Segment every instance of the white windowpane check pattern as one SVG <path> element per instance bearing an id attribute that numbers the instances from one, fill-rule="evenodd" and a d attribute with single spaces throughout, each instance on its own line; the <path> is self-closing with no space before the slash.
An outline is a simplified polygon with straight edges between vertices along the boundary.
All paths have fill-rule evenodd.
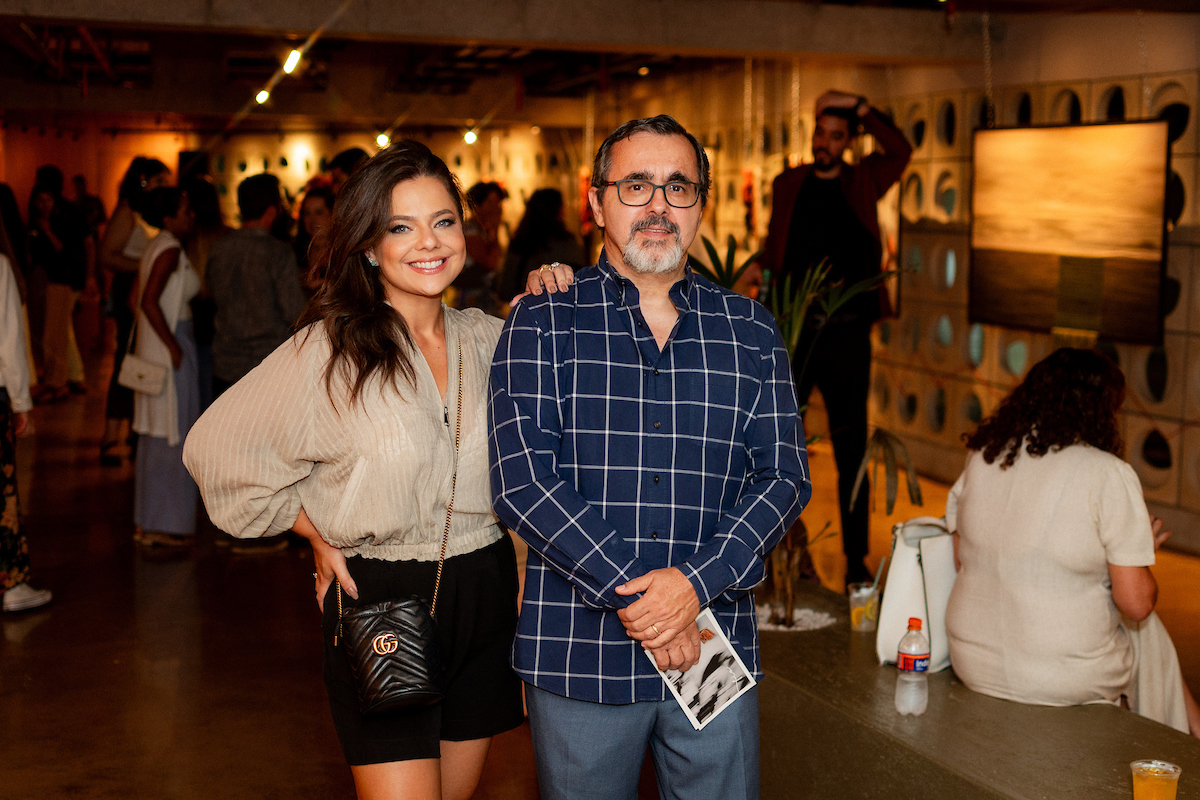
<path id="1" fill-rule="evenodd" d="M 548 691 L 578 699 L 612 703 L 665 700 L 665 686 L 638 644 L 628 638 L 615 611 L 635 600 L 615 594 L 616 587 L 650 570 L 675 565 L 689 578 L 703 604 L 710 605 L 749 668 L 760 676 L 752 588 L 765 577 L 765 558 L 812 495 L 789 358 L 770 315 L 759 303 L 714 286 L 691 271 L 670 290 L 680 318 L 661 353 L 640 312 L 636 286 L 620 277 L 602 254 L 599 265 L 580 271 L 568 292 L 523 299 L 507 320 L 493 362 L 489 397 L 491 481 L 496 514 L 530 545 L 523 606 L 514 649 L 514 666 L 524 679 Z"/>

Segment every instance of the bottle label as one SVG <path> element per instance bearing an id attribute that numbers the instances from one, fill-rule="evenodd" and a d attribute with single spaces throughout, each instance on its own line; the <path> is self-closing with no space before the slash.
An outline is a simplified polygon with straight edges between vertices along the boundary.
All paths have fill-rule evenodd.
<path id="1" fill-rule="evenodd" d="M 914 672 L 927 672 L 929 665 L 929 654 L 910 654 L 898 653 L 897 666 L 899 670 Z"/>

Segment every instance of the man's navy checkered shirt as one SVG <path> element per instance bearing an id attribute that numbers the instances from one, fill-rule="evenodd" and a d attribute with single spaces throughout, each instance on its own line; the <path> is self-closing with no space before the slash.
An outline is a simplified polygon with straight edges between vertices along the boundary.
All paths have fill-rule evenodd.
<path id="1" fill-rule="evenodd" d="M 580 271 L 569 291 L 526 298 L 516 305 L 504 327 L 492 365 L 489 414 L 492 494 L 497 515 L 530 545 L 522 610 L 513 652 L 513 665 L 523 679 L 547 691 L 576 699 L 616 704 L 667 699 L 666 686 L 639 644 L 629 638 L 615 611 L 637 599 L 618 596 L 614 588 L 653 569 L 676 566 L 690 579 L 702 606 L 710 606 L 755 677 L 761 677 L 752 587 L 765 578 L 765 558 L 810 498 L 811 484 L 789 359 L 771 316 L 759 303 L 719 288 L 690 270 L 669 292 L 680 316 L 662 352 L 640 311 L 637 287 L 619 275 L 602 254 L 598 265 Z"/>

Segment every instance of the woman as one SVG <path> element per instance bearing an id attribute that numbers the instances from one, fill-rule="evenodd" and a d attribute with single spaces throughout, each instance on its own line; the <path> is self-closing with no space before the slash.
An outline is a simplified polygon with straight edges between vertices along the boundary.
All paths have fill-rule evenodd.
<path id="1" fill-rule="evenodd" d="M 195 175 L 188 179 L 184 188 L 195 219 L 193 233 L 184 244 L 188 257 L 200 280 L 201 289 L 191 302 L 193 333 L 196 342 L 201 413 L 212 403 L 212 345 L 216 307 L 207 287 L 206 272 L 209 252 L 214 243 L 226 236 L 232 230 L 225 222 L 221 210 L 218 190 L 210 178 L 204 175 Z"/>
<path id="2" fill-rule="evenodd" d="M 32 406 L 25 326 L 15 273 L 10 259 L 12 252 L 4 226 L 0 220 L 0 590 L 3 594 L 2 608 L 6 612 L 24 611 L 45 605 L 51 601 L 51 591 L 34 589 L 30 584 L 30 564 L 27 543 L 20 520 L 16 468 L 15 437 L 25 435 L 30 429 L 29 412 Z"/>
<path id="3" fill-rule="evenodd" d="M 149 193 L 142 213 L 147 222 L 161 230 L 144 252 L 139 273 L 141 295 L 138 305 L 136 354 L 146 361 L 167 367 L 164 389 L 156 396 L 135 391 L 132 429 L 139 434 L 135 466 L 135 542 L 146 545 L 183 546 L 190 544 L 195 528 L 197 489 L 182 463 L 183 441 L 199 413 L 198 367 L 189 301 L 199 292 L 200 282 L 181 243 L 192 231 L 194 219 L 186 193 L 175 187 L 161 187 Z"/>
<path id="4" fill-rule="evenodd" d="M 29 234 L 30 260 L 33 267 L 42 271 L 46 279 L 44 320 L 42 329 L 43 379 L 34 400 L 40 403 L 55 403 L 67 399 L 71 392 L 70 382 L 82 392 L 82 364 L 75 341 L 72 316 L 76 298 L 85 286 L 89 251 L 86 242 L 86 230 L 63 206 L 64 201 L 50 185 L 36 185 L 31 194 L 29 212 L 30 225 Z"/>
<path id="5" fill-rule="evenodd" d="M 251 538 L 293 530 L 310 541 L 314 554 L 317 601 L 323 612 L 325 679 L 337 731 L 361 798 L 393 797 L 403 788 L 411 797 L 468 799 L 477 785 L 492 736 L 520 725 L 523 716 L 519 682 L 507 659 L 515 632 L 517 580 L 513 545 L 491 510 L 488 474 L 486 402 L 489 368 L 502 323 L 477 310 L 457 311 L 441 304 L 442 294 L 464 267 L 465 251 L 461 195 L 445 164 L 417 141 L 400 141 L 383 150 L 350 177 L 339 196 L 320 263 L 326 270 L 326 283 L 298 323 L 298 333 L 217 400 L 196 425 L 185 447 L 185 461 L 198 482 L 214 524 L 235 536 Z M 447 671 L 441 704 L 380 717 L 362 717 L 345 653 L 335 642 L 339 609 L 432 593 L 453 485 L 453 505 L 437 610 L 440 648 Z"/>
<path id="6" fill-rule="evenodd" d="M 120 183 L 117 206 L 107 224 L 99 245 L 99 264 L 109 275 L 108 297 L 112 315 L 116 321 L 117 331 L 113 368 L 107 395 L 105 430 L 100 449 L 100 462 L 106 466 L 121 466 L 123 455 L 129 455 L 123 444 L 129 437 L 129 425 L 133 415 L 133 392 L 117 383 L 121 365 L 128 347 L 134 316 L 131 298 L 137 279 L 141 259 L 150 241 L 157 234 L 145 224 L 141 216 L 145 199 L 150 192 L 169 183 L 171 173 L 167 166 L 159 160 L 139 156 L 134 158 Z"/>
<path id="7" fill-rule="evenodd" d="M 310 297 L 322 285 L 324 278 L 319 269 L 314 269 L 315 261 L 310 260 L 311 245 L 318 235 L 328 227 L 332 219 L 335 196 L 332 189 L 326 186 L 316 185 L 308 189 L 300 207 L 298 231 L 293 246 L 297 264 L 301 272 L 302 284 Z"/>
<path id="8" fill-rule="evenodd" d="M 1134 711 L 1195 735 L 1200 734 L 1200 712 L 1183 682 L 1172 643 L 1153 610 L 1158 590 L 1149 568 L 1166 536 L 1161 521 L 1148 515 L 1138 477 L 1122 457 L 1117 412 L 1124 398 L 1125 379 L 1115 364 L 1094 351 L 1063 348 L 1033 367 L 1026 378 L 966 440 L 972 454 L 948 498 L 946 519 L 955 541 L 960 570 L 949 603 L 946 620 L 952 665 L 963 684 L 980 693 L 1024 703 L 1061 706 L 1101 702 L 1119 703 L 1123 694 Z"/>
<path id="9" fill-rule="evenodd" d="M 560 263 L 578 268 L 584 265 L 584 252 L 578 241 L 566 228 L 563 217 L 564 209 L 563 195 L 556 189 L 544 188 L 534 191 L 527 201 L 524 214 L 511 240 L 497 284 L 497 292 L 500 303 L 507 304 L 525 285 L 528 273 L 543 264 Z"/>

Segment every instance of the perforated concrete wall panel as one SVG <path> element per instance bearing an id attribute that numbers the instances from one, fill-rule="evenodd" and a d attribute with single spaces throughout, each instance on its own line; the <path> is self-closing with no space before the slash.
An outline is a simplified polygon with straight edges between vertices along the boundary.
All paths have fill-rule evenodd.
<path id="1" fill-rule="evenodd" d="M 1200 321 L 1200 317 L 1196 316 L 1192 308 L 1195 280 L 1193 273 L 1194 249 L 1191 245 L 1169 244 L 1167 252 L 1167 276 L 1179 283 L 1178 299 L 1173 308 L 1169 308 L 1164 321 L 1164 330 L 1183 332 L 1189 330 L 1189 319 Z"/>
<path id="2" fill-rule="evenodd" d="M 1180 493 L 1180 464 L 1182 427 L 1178 422 L 1147 417 L 1126 413 L 1125 427 L 1126 459 L 1134 468 L 1142 482 L 1144 495 L 1147 499 L 1170 505 L 1178 505 Z M 1170 466 L 1164 469 L 1148 462 L 1145 456 L 1148 440 L 1156 431 L 1165 441 L 1170 453 Z"/>
<path id="3" fill-rule="evenodd" d="M 1043 109 L 1043 102 L 1044 88 L 1039 85 L 1015 85 L 1003 89 L 999 94 L 1001 99 L 997 117 L 999 126 L 1014 126 L 1018 124 L 1018 110 L 1022 94 L 1028 94 L 1030 98 L 1031 117 L 1030 124 L 1035 125 L 1046 123 L 1046 119 Z"/>
<path id="4" fill-rule="evenodd" d="M 1188 125 L 1183 134 L 1173 145 L 1172 152 L 1176 155 L 1195 154 L 1200 153 L 1200 142 L 1198 142 L 1198 131 L 1200 127 L 1196 121 L 1198 93 L 1198 76 L 1196 72 L 1182 72 L 1150 76 L 1143 79 L 1149 88 L 1149 107 L 1145 109 L 1145 117 L 1152 118 L 1157 117 L 1164 107 L 1173 103 L 1182 103 L 1188 106 L 1190 110 Z M 1143 94 L 1141 106 L 1145 105 Z"/>
<path id="5" fill-rule="evenodd" d="M 1181 436 L 1180 477 L 1180 505 L 1192 511 L 1200 512 L 1200 428 L 1194 425 L 1188 425 L 1183 428 Z"/>
<path id="6" fill-rule="evenodd" d="M 1069 118 L 1072 93 L 1079 104 L 1080 122 L 1086 123 L 1094 120 L 1089 83 L 1085 81 L 1048 83 L 1044 87 L 1042 97 L 1042 117 L 1048 124 L 1067 124 L 1074 121 Z"/>
<path id="7" fill-rule="evenodd" d="M 1185 383 L 1184 392 L 1184 403 L 1183 418 L 1189 420 L 1200 420 L 1200 337 L 1190 336 L 1186 338 L 1186 364 L 1183 377 Z"/>
<path id="8" fill-rule="evenodd" d="M 928 213 L 935 220 L 945 223 L 960 222 L 964 224 L 967 220 L 965 209 L 968 203 L 969 171 L 961 161 L 937 159 L 931 161 L 929 172 L 929 185 L 931 189 L 931 202 L 927 206 Z"/>
<path id="9" fill-rule="evenodd" d="M 933 136 L 931 155 L 932 159 L 960 159 L 969 154 L 969 147 L 971 128 L 966 118 L 963 92 L 958 92 L 936 94 L 931 97 L 930 106 L 932 113 L 931 125 Z M 968 145 L 964 149 L 964 141 Z"/>
<path id="10" fill-rule="evenodd" d="M 1185 388 L 1188 382 L 1189 336 L 1181 333 L 1167 333 L 1161 348 L 1145 346 L 1119 346 L 1118 351 L 1121 355 L 1122 368 L 1125 374 L 1127 387 L 1124 408 L 1131 413 L 1143 413 L 1164 418 L 1181 419 L 1183 415 Z M 1161 371 L 1165 365 L 1166 373 L 1165 384 L 1154 386 L 1162 380 Z M 1160 400 L 1155 394 L 1159 389 L 1162 393 Z M 1192 350 L 1198 349 L 1193 344 Z"/>
<path id="11" fill-rule="evenodd" d="M 1180 217 L 1175 226 L 1179 227 L 1197 225 L 1196 203 L 1197 157 L 1189 155 L 1172 155 L 1170 170 L 1179 177 L 1182 183 L 1184 192 L 1184 206 Z"/>
<path id="12" fill-rule="evenodd" d="M 1125 111 L 1125 119 L 1130 120 L 1142 118 L 1141 108 L 1142 102 L 1139 94 L 1141 90 L 1141 81 L 1137 78 L 1092 81 L 1091 90 L 1091 119 L 1099 122 L 1108 121 L 1108 112 L 1111 100 L 1118 89 L 1124 101 Z"/>
<path id="13" fill-rule="evenodd" d="M 925 356 L 924 360 L 931 370 L 944 374 L 965 375 L 973 371 L 967 359 L 968 334 L 965 307 L 954 304 L 930 303 L 923 312 L 923 326 L 924 333 L 922 350 Z"/>
<path id="14" fill-rule="evenodd" d="M 913 148 L 912 161 L 919 162 L 927 160 L 931 157 L 933 149 L 934 129 L 932 102 L 930 97 L 914 97 L 898 101 L 897 108 L 901 110 L 901 115 L 896 121 L 901 127 Z M 918 129 L 922 130 L 918 136 Z"/>

